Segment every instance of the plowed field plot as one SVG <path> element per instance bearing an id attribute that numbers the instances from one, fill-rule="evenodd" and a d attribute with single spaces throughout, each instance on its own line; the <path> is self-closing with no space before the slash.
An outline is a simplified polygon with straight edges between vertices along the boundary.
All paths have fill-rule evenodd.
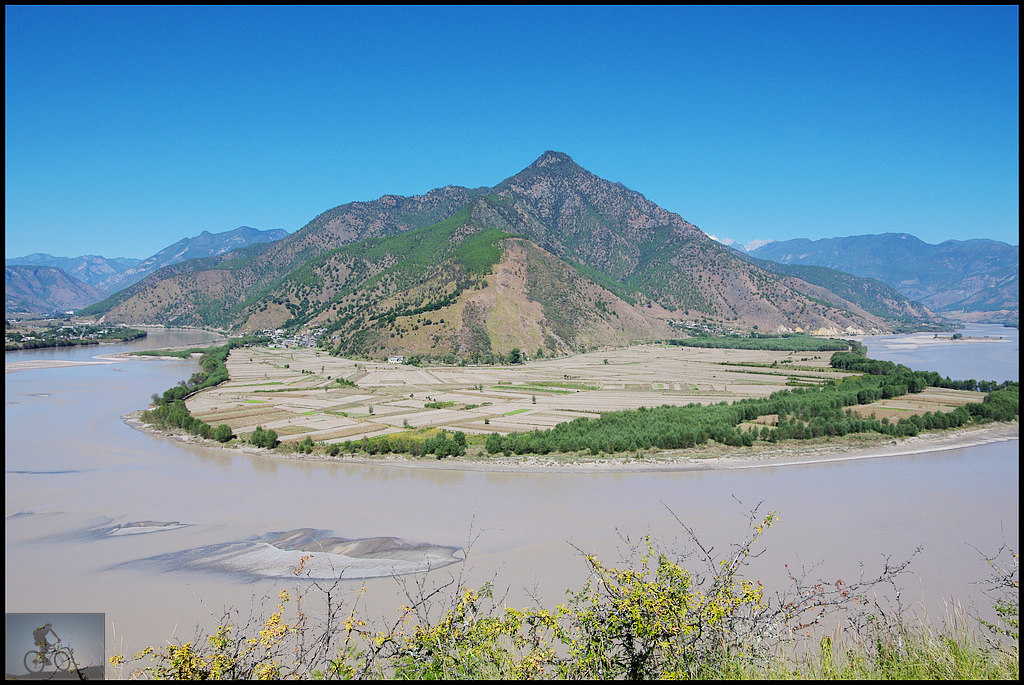
<path id="1" fill-rule="evenodd" d="M 851 407 L 852 411 L 859 416 L 866 417 L 897 419 L 913 415 L 922 415 L 929 412 L 940 412 L 945 413 L 970 403 L 979 403 L 984 399 L 985 393 L 979 392 L 934 388 L 926 388 L 923 392 L 879 401 L 870 404 Z"/>

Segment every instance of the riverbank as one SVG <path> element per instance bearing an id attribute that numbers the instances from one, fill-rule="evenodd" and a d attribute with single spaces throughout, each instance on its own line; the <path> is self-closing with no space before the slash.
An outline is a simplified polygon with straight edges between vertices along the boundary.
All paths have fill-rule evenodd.
<path id="1" fill-rule="evenodd" d="M 306 454 L 245 446 L 228 446 L 185 433 L 158 429 L 141 421 L 141 410 L 121 417 L 128 426 L 147 434 L 226 453 L 292 461 L 320 462 L 483 472 L 557 473 L 594 472 L 622 473 L 655 471 L 672 472 L 759 468 L 914 455 L 1019 439 L 1019 423 L 996 423 L 935 432 L 897 440 L 881 434 L 860 434 L 826 440 L 822 439 L 745 447 L 711 444 L 690 449 L 640 453 L 620 456 L 595 457 L 578 455 L 555 457 L 548 455 L 506 457 L 502 455 L 487 455 L 484 451 L 472 452 L 464 457 L 449 457 L 442 459 L 393 454 L 372 456 L 358 454 L 343 454 L 336 456 Z"/>

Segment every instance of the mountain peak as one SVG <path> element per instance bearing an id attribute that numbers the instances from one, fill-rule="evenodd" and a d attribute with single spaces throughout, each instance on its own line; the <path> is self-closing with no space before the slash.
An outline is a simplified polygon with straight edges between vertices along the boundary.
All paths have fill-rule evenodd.
<path id="1" fill-rule="evenodd" d="M 562 152 L 547 150 L 530 166 L 537 168 L 553 167 L 565 165 L 578 166 L 568 155 Z"/>
<path id="2" fill-rule="evenodd" d="M 535 183 L 540 179 L 557 179 L 570 180 L 589 173 L 577 164 L 565 153 L 551 150 L 547 150 L 532 163 L 514 176 L 507 179 L 493 188 L 492 191 L 503 191 L 514 185 L 527 185 Z"/>

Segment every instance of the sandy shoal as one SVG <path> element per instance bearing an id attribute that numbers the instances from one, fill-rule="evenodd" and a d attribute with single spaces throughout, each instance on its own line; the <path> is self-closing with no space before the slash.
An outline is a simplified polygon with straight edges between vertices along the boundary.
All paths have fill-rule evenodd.
<path id="1" fill-rule="evenodd" d="M 12 373 L 21 371 L 65 367 L 116 363 L 114 362 L 118 360 L 108 359 L 109 360 L 86 361 L 56 360 L 38 360 L 11 362 L 5 362 L 5 373 Z"/>
<path id="2" fill-rule="evenodd" d="M 94 355 L 91 360 L 55 360 L 43 359 L 9 362 L 5 362 L 5 373 L 12 373 L 22 371 L 65 367 L 110 364 L 136 359 L 157 360 L 180 360 L 180 358 L 161 355 L 140 355 L 130 351 L 128 352 L 116 352 Z"/>
<path id="3" fill-rule="evenodd" d="M 131 352 L 113 352 L 111 353 L 100 353 L 93 356 L 91 360 L 70 360 L 40 359 L 9 362 L 5 362 L 5 374 L 23 371 L 66 367 L 111 364 L 123 362 L 137 357 Z M 146 359 L 161 359 L 167 357 L 147 356 Z"/>
<path id="4" fill-rule="evenodd" d="M 966 337 L 958 339 L 953 339 L 947 336 L 943 337 L 928 337 L 924 334 L 910 334 L 912 335 L 898 336 L 883 340 L 874 340 L 875 344 L 888 349 L 898 349 L 911 350 L 926 347 L 962 345 L 972 343 L 1009 343 L 1012 339 L 1001 337 Z M 859 336 L 854 336 L 853 339 L 863 342 L 871 340 L 871 337 Z"/>

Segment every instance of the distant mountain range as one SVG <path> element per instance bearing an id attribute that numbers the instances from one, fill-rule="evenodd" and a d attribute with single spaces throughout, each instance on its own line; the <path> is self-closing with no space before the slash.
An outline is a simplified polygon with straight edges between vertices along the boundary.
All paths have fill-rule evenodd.
<path id="1" fill-rule="evenodd" d="M 918 301 L 935 311 L 963 317 L 964 313 L 976 313 L 975 318 L 1016 318 L 1019 310 L 1019 247 L 996 241 L 982 239 L 946 241 L 937 245 L 928 244 L 907 233 L 886 233 L 815 240 L 797 239 L 768 243 L 747 252 L 750 256 L 789 265 L 808 265 L 838 269 L 854 275 L 876 279 L 891 286 L 910 299 Z"/>
<path id="2" fill-rule="evenodd" d="M 941 323 L 941 318 L 895 291 L 845 274 L 818 279 L 824 283 L 845 283 L 848 296 L 860 292 L 861 304 L 810 280 L 765 266 L 717 243 L 681 217 L 659 207 L 639 193 L 591 174 L 563 153 L 547 151 L 524 170 L 489 189 L 447 186 L 413 198 L 387 195 L 375 201 L 348 203 L 324 212 L 300 230 L 276 242 L 167 266 L 84 311 L 108 321 L 210 326 L 241 332 L 283 327 L 323 329 L 326 343 L 334 352 L 374 356 L 394 354 L 446 354 L 467 358 L 519 348 L 563 353 L 588 347 L 678 336 L 680 329 L 708 326 L 727 330 L 796 331 L 837 334 L 874 333 Z"/>
<path id="3" fill-rule="evenodd" d="M 59 269 L 69 276 L 98 289 L 107 295 L 113 292 L 103 287 L 104 282 L 117 274 L 138 266 L 144 260 L 129 258 L 109 258 L 97 255 L 87 255 L 76 257 L 57 257 L 43 253 L 34 253 L 26 256 L 5 260 L 5 266 L 23 266 L 46 267 Z"/>
<path id="4" fill-rule="evenodd" d="M 167 247 L 136 265 L 111 276 L 98 285 L 102 290 L 111 293 L 135 283 L 163 267 L 192 259 L 198 259 L 226 254 L 234 250 L 247 247 L 251 245 L 269 243 L 286 237 L 289 233 L 282 229 L 262 230 L 243 226 L 230 231 L 214 234 L 205 231 L 196 237 L 183 239 Z"/>
<path id="5" fill-rule="evenodd" d="M 255 244 L 262 244 L 278 240 L 289 234 L 283 229 L 263 230 L 243 226 L 233 230 L 214 234 L 205 231 L 195 238 L 185 238 L 145 259 L 121 258 L 108 258 L 96 255 L 73 257 L 56 257 L 42 252 L 5 260 L 6 267 L 43 267 L 59 270 L 74 280 L 91 287 L 79 289 L 75 283 L 66 283 L 55 275 L 41 271 L 33 272 L 23 269 L 16 270 L 20 277 L 13 280 L 9 277 L 5 286 L 5 310 L 15 312 L 44 313 L 82 308 L 139 281 L 160 268 L 186 260 L 220 255 Z M 47 294 L 53 289 L 54 296 Z"/>
<path id="6" fill-rule="evenodd" d="M 731 238 L 721 238 L 715 235 L 709 235 L 713 240 L 741 252 L 746 253 L 756 249 L 761 246 L 774 241 L 763 239 L 756 239 L 747 243 L 743 244 Z"/>

